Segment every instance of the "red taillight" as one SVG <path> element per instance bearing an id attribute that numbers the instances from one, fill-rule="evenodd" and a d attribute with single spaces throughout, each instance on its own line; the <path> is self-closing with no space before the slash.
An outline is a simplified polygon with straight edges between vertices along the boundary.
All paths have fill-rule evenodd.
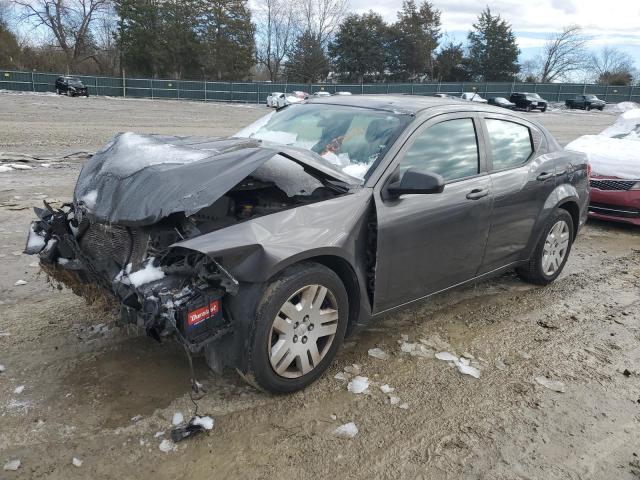
<path id="1" fill-rule="evenodd" d="M 589 179 L 591 178 L 592 170 L 591 164 L 589 162 L 587 165 L 587 175 Z"/>

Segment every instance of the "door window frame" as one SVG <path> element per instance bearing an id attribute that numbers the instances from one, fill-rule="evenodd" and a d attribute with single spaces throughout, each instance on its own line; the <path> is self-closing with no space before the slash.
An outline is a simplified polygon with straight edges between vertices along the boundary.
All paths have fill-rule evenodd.
<path id="1" fill-rule="evenodd" d="M 493 113 L 483 112 L 478 114 L 483 132 L 483 137 L 485 145 L 487 165 L 488 172 L 492 174 L 521 168 L 530 164 L 532 160 L 539 156 L 544 142 L 544 136 L 540 130 L 538 130 L 534 124 L 518 117 L 497 113 Z M 517 165 L 507 167 L 499 169 L 493 169 L 493 154 L 490 141 L 490 134 L 485 120 L 500 120 L 505 121 L 523 126 L 529 129 L 532 146 L 532 151 L 527 160 Z"/>
<path id="2" fill-rule="evenodd" d="M 464 111 L 460 112 L 439 114 L 417 123 L 415 127 L 402 142 L 393 156 L 391 160 L 387 162 L 386 166 L 380 165 L 382 172 L 378 175 L 374 186 L 377 193 L 388 183 L 391 178 L 399 169 L 400 162 L 404 159 L 406 153 L 411 147 L 422 132 L 435 125 L 449 120 L 468 119 L 472 120 L 476 136 L 476 140 L 478 155 L 478 173 L 474 175 L 452 180 L 446 182 L 445 185 L 451 184 L 488 175 L 489 173 L 486 148 L 486 143 L 484 137 L 486 134 L 477 111 Z"/>

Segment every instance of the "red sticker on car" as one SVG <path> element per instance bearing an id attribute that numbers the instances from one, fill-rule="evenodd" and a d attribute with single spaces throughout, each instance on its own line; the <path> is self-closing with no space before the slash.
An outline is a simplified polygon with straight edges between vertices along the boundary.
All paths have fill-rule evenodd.
<path id="1" fill-rule="evenodd" d="M 190 327 L 197 325 L 206 320 L 217 313 L 218 313 L 220 305 L 219 300 L 216 300 L 211 302 L 209 306 L 205 306 L 195 310 L 188 312 L 187 319 L 187 325 Z"/>

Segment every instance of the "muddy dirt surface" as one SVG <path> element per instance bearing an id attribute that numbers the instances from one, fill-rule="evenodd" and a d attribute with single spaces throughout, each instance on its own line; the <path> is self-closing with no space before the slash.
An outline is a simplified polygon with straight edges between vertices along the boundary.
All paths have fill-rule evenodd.
<path id="1" fill-rule="evenodd" d="M 158 446 L 169 436 L 172 414 L 180 410 L 186 418 L 194 411 L 188 393 L 189 370 L 182 349 L 171 343 L 160 344 L 117 325 L 115 317 L 87 308 L 81 298 L 47 284 L 31 257 L 20 254 L 31 213 L 28 208 L 44 199 L 69 199 L 80 162 L 0 174 L 0 362 L 7 370 L 0 374 L 0 467 L 13 458 L 22 461 L 17 471 L 0 471 L 0 479 L 35 479 L 318 478 L 531 479 L 640 479 L 640 229 L 591 221 L 579 236 L 564 273 L 546 289 L 524 284 L 513 273 L 439 296 L 398 313 L 391 314 L 347 340 L 330 371 L 313 386 L 292 396 L 274 397 L 247 387 L 233 371 L 219 377 L 209 373 L 202 361 L 196 363 L 197 374 L 210 392 L 199 402 L 199 412 L 213 416 L 216 426 L 207 434 L 187 440 L 166 454 Z M 227 135 L 265 112 L 262 108 L 190 103 L 0 95 L 0 152 L 63 153 L 75 148 L 94 150 L 114 132 L 125 131 Z M 616 117 L 597 113 L 573 115 L 549 112 L 534 115 L 565 143 L 583 133 L 597 133 Z M 369 391 L 358 395 L 348 392 L 346 384 L 333 376 L 354 363 L 370 381 Z M 473 358 L 481 373 L 478 380 L 432 356 L 442 350 Z M 353 421 L 360 432 L 352 439 L 337 439 L 330 432 L 338 426 Z M 379 387 L 389 384 L 400 401 L 393 405 Z M 384 361 L 367 355 L 368 350 L 377 346 L 389 355 Z M 71 464 L 74 457 L 84 462 L 79 468 Z"/>

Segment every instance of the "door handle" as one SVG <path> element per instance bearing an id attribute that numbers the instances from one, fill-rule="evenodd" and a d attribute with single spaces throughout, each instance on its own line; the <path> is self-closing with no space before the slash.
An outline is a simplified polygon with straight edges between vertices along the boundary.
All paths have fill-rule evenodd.
<path id="1" fill-rule="evenodd" d="M 554 176 L 554 172 L 543 172 L 537 176 L 537 180 L 540 181 L 544 181 L 553 177 Z"/>
<path id="2" fill-rule="evenodd" d="M 485 197 L 489 194 L 489 190 L 484 188 L 476 188 L 478 189 L 474 189 L 466 195 L 467 200 L 468 199 L 475 200 Z"/>

